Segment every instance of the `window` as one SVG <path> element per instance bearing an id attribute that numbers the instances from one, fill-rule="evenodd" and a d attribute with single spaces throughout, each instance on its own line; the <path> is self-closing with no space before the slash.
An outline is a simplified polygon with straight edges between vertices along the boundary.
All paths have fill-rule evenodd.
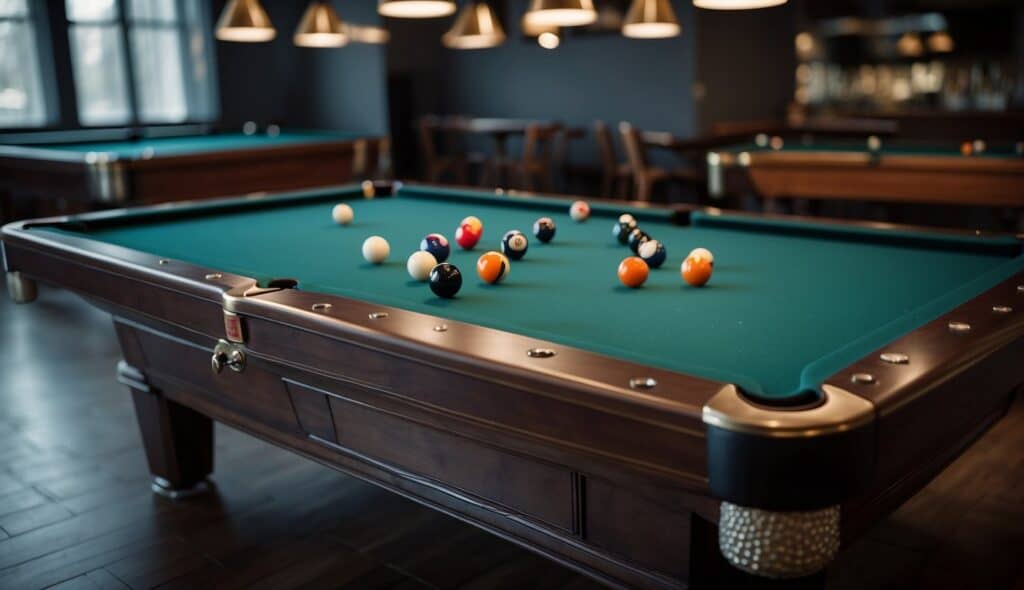
<path id="1" fill-rule="evenodd" d="M 201 7 L 202 0 L 66 0 L 69 33 L 80 123 L 89 126 L 138 123 L 153 124 L 208 120 L 214 117 L 208 46 Z"/>
<path id="2" fill-rule="evenodd" d="M 43 86 L 34 16 L 29 11 L 28 0 L 0 0 L 0 128 L 36 127 L 45 125 L 48 120 L 47 105 Z M 43 3 L 32 2 L 33 7 L 39 9 Z"/>

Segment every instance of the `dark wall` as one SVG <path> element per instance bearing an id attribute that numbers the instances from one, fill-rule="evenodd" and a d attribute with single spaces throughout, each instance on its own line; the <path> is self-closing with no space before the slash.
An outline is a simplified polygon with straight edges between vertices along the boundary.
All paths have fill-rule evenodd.
<path id="1" fill-rule="evenodd" d="M 672 0 L 683 29 L 682 36 L 664 40 L 638 40 L 625 38 L 618 34 L 596 35 L 566 34 L 557 50 L 545 50 L 532 41 L 521 37 L 520 20 L 528 6 L 528 0 L 508 0 L 504 16 L 509 39 L 501 47 L 489 50 L 467 51 L 445 50 L 442 55 L 441 79 L 444 85 L 444 106 L 448 111 L 475 115 L 557 119 L 573 125 L 589 125 L 597 119 L 613 122 L 627 119 L 639 127 L 665 130 L 689 136 L 694 130 L 695 114 L 691 91 L 695 76 L 694 8 L 689 0 Z"/>
<path id="2" fill-rule="evenodd" d="M 296 96 L 307 94 L 301 102 L 292 102 L 293 113 L 304 126 L 334 128 L 356 133 L 375 134 L 388 134 L 387 81 L 387 46 L 349 43 L 346 47 L 335 49 L 297 48 L 299 70 L 302 74 L 297 86 L 307 86 L 305 94 L 297 88 L 293 90 Z M 376 1 L 345 2 L 336 0 L 332 3 L 342 19 L 357 24 L 380 26 L 381 19 L 376 12 Z"/>
<path id="3" fill-rule="evenodd" d="M 696 24 L 698 77 L 700 81 L 698 116 L 700 133 L 707 132 L 713 123 L 719 121 L 783 119 L 787 105 L 793 98 L 796 61 L 794 43 L 798 19 L 798 3 L 790 2 L 782 6 L 756 10 L 732 11 L 697 10 Z"/>
<path id="4" fill-rule="evenodd" d="M 291 38 L 308 3 L 291 0 L 265 0 L 263 4 L 277 30 L 277 37 L 270 43 L 233 43 L 216 41 L 222 124 L 236 126 L 250 120 L 264 124 L 272 122 L 288 127 L 311 127 L 374 134 L 388 133 L 384 47 L 354 44 L 334 49 L 313 49 L 296 47 Z M 362 24 L 377 24 L 376 4 L 371 2 L 347 3 L 335 1 L 334 5 L 343 19 Z M 224 0 L 212 1 L 214 24 L 225 4 Z"/>
<path id="5" fill-rule="evenodd" d="M 277 36 L 273 41 L 265 43 L 244 43 L 215 41 L 220 104 L 220 123 L 233 128 L 251 120 L 263 124 L 271 122 L 292 126 L 291 107 L 293 94 L 305 94 L 310 90 L 298 84 L 298 49 L 292 44 L 291 37 L 300 17 L 303 7 L 301 2 L 272 0 L 263 3 L 277 31 Z M 213 0 L 211 4 L 212 13 L 211 21 L 214 27 L 227 0 Z"/>

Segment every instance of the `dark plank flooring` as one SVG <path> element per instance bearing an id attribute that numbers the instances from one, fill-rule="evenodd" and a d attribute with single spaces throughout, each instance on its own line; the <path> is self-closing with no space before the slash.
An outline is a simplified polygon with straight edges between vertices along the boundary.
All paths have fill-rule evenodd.
<path id="1" fill-rule="evenodd" d="M 408 590 L 430 588 L 490 589 L 494 588 L 575 589 L 597 588 L 590 580 L 474 528 L 222 426 L 217 426 L 216 494 L 178 504 L 152 495 L 129 397 L 112 376 L 119 353 L 108 318 L 68 293 L 45 289 L 36 304 L 16 307 L 0 292 L 0 588 L 118 589 L 127 588 L 323 588 Z M 917 496 L 846 551 L 829 576 L 832 588 L 1024 588 L 1024 397 L 1004 420 Z"/>

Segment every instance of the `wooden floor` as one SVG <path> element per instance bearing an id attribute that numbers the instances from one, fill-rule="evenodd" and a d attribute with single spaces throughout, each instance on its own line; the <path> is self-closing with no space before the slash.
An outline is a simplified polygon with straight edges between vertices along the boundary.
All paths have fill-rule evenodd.
<path id="1" fill-rule="evenodd" d="M 36 305 L 17 307 L 0 296 L 0 421 L 0 589 L 61 588 L 300 588 L 393 589 L 453 588 L 578 589 L 598 587 L 581 576 L 462 523 L 224 427 L 217 427 L 216 494 L 177 504 L 151 494 L 130 399 L 113 377 L 118 351 L 108 318 L 67 293 L 45 289 Z M 918 496 L 844 552 L 829 579 L 832 588 L 984 588 L 1024 589 L 1024 401 L 1019 398 L 1010 414 Z"/>

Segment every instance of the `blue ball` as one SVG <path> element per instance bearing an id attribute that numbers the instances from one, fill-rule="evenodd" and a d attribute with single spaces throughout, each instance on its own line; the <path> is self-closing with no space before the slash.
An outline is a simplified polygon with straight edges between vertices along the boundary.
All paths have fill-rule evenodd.
<path id="1" fill-rule="evenodd" d="M 529 243 L 528 239 L 524 233 L 518 230 L 512 230 L 505 233 L 501 243 L 501 250 L 509 259 L 518 260 L 524 256 L 528 248 Z"/>
<path id="2" fill-rule="evenodd" d="M 533 228 L 534 234 L 542 243 L 548 243 L 555 236 L 556 230 L 556 226 L 553 220 L 548 217 L 542 217 L 535 222 Z"/>
<path id="3" fill-rule="evenodd" d="M 666 261 L 667 255 L 666 249 L 660 241 L 652 239 L 641 243 L 638 247 L 638 254 L 650 268 L 658 268 Z"/>
<path id="4" fill-rule="evenodd" d="M 433 255 L 438 263 L 446 261 L 450 254 L 450 246 L 446 237 L 440 234 L 434 233 L 428 235 L 421 241 L 420 250 L 425 251 Z"/>

